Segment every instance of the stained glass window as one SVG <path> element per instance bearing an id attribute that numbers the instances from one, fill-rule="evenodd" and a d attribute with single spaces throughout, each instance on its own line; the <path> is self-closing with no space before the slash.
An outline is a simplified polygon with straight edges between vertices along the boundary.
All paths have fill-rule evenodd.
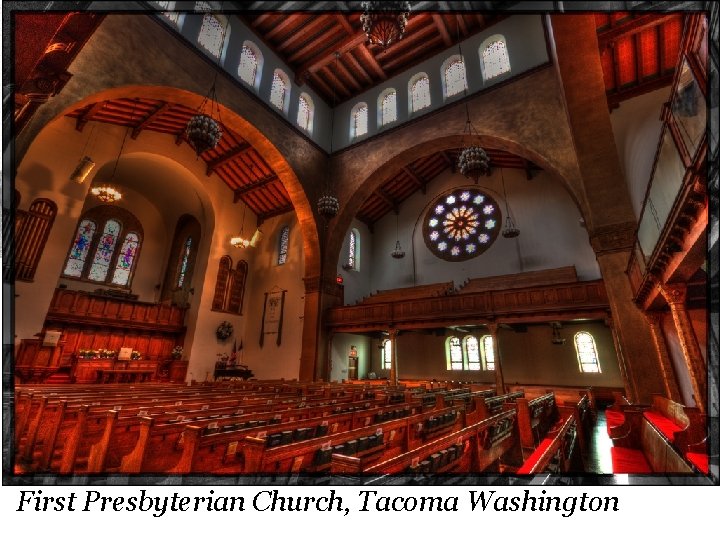
<path id="1" fill-rule="evenodd" d="M 313 106 L 310 98 L 305 93 L 299 97 L 299 102 L 297 119 L 297 123 L 299 127 L 307 131 L 311 132 L 312 128 Z"/>
<path id="2" fill-rule="evenodd" d="M 495 361 L 493 345 L 493 339 L 491 335 L 486 335 L 482 337 L 482 349 L 485 367 L 486 370 L 495 370 Z"/>
<path id="3" fill-rule="evenodd" d="M 354 230 L 350 232 L 348 248 L 348 253 L 347 268 L 352 269 L 356 268 L 356 244 L 357 240 L 355 231 Z"/>
<path id="4" fill-rule="evenodd" d="M 424 74 L 412 83 L 410 92 L 411 96 L 411 108 L 412 112 L 418 111 L 431 105 L 429 78 Z"/>
<path id="5" fill-rule="evenodd" d="M 280 110 L 284 110 L 286 97 L 287 87 L 286 77 L 278 69 L 274 73 L 270 96 L 270 102 Z"/>
<path id="6" fill-rule="evenodd" d="M 127 285 L 129 281 L 131 271 L 135 258 L 139 244 L 139 237 L 134 233 L 128 233 L 125 237 L 118 256 L 112 280 L 112 284 L 123 285 Z"/>
<path id="7" fill-rule="evenodd" d="M 464 62 L 462 58 L 456 58 L 447 65 L 444 73 L 446 97 L 453 96 L 464 91 L 467 87 Z"/>
<path id="8" fill-rule="evenodd" d="M 577 356 L 581 373 L 600 373 L 601 371 L 594 338 L 589 332 L 582 331 L 575 334 L 574 338 Z"/>
<path id="9" fill-rule="evenodd" d="M 479 343 L 477 339 L 473 336 L 469 336 L 465 338 L 465 345 L 467 360 L 468 361 L 467 368 L 469 370 L 480 370 L 481 366 L 479 348 Z"/>
<path id="10" fill-rule="evenodd" d="M 391 370 L 392 358 L 392 343 L 390 339 L 385 339 L 382 344 L 382 369 L 387 370 Z"/>
<path id="11" fill-rule="evenodd" d="M 178 276 L 177 287 L 182 288 L 184 283 L 188 268 L 189 259 L 191 254 L 192 242 L 192 237 L 188 237 L 186 241 L 183 246 L 182 255 Z"/>
<path id="12" fill-rule="evenodd" d="M 459 188 L 438 198 L 431 204 L 423 222 L 424 239 L 427 246 L 434 255 L 448 261 L 464 261 L 479 255 L 489 248 L 498 235 L 502 221 L 501 211 L 497 203 L 488 195 L 475 188 Z"/>
<path id="13" fill-rule="evenodd" d="M 238 74 L 241 80 L 254 87 L 258 64 L 258 59 L 253 49 L 245 43 L 242 49 L 239 66 L 238 67 Z"/>
<path id="14" fill-rule="evenodd" d="M 81 277 L 87 255 L 96 230 L 96 224 L 92 221 L 86 219 L 81 221 L 66 264 L 63 274 L 67 276 L 77 277 Z"/>
<path id="15" fill-rule="evenodd" d="M 461 344 L 459 338 L 452 336 L 447 339 L 447 341 L 448 369 L 453 370 L 463 370 L 463 354 Z"/>
<path id="16" fill-rule="evenodd" d="M 278 265 L 286 264 L 285 263 L 287 259 L 289 242 L 289 226 L 284 226 L 281 230 L 279 238 L 278 259 Z"/>
<path id="17" fill-rule="evenodd" d="M 225 30 L 219 18 L 212 14 L 206 13 L 203 17 L 202 24 L 198 38 L 198 43 L 215 57 L 219 59 L 221 52 Z"/>
<path id="18" fill-rule="evenodd" d="M 117 240 L 121 227 L 120 223 L 114 220 L 108 220 L 105 225 L 102 235 L 99 240 L 88 276 L 91 281 L 105 281 L 111 263 Z"/>
<path id="19" fill-rule="evenodd" d="M 486 81 L 502 74 L 511 71 L 510 63 L 506 45 L 504 39 L 500 38 L 486 45 L 481 54 L 483 79 Z"/>
<path id="20" fill-rule="evenodd" d="M 354 139 L 367 133 L 368 129 L 368 109 L 366 103 L 360 103 L 353 108 L 352 117 L 352 135 Z"/>
<path id="21" fill-rule="evenodd" d="M 397 95 L 395 90 L 391 90 L 382 97 L 381 104 L 381 125 L 386 125 L 397 120 Z"/>

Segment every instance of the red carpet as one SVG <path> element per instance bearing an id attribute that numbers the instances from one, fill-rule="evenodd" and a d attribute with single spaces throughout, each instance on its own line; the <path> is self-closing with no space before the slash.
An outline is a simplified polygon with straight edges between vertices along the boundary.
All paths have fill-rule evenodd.
<path id="1" fill-rule="evenodd" d="M 661 414 L 654 411 L 645 411 L 643 414 L 645 418 L 663 434 L 667 437 L 670 442 L 674 442 L 675 433 L 683 430 L 683 428 L 674 423 L 674 422 Z"/>
<path id="2" fill-rule="evenodd" d="M 653 473 L 642 451 L 636 449 L 620 447 L 612 447 L 611 450 L 613 469 L 613 474 L 644 474 Z"/>
<path id="3" fill-rule="evenodd" d="M 685 457 L 700 471 L 705 474 L 709 474 L 708 454 L 688 452 Z"/>
<path id="4" fill-rule="evenodd" d="M 554 440 L 551 438 L 544 438 L 532 454 L 528 458 L 517 472 L 519 474 L 530 474 L 530 469 L 534 466 L 545 451 L 550 445 Z"/>

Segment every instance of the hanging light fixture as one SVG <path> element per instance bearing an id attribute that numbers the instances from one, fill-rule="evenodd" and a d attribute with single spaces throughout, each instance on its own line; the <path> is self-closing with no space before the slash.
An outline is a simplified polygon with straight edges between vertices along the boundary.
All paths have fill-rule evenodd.
<path id="1" fill-rule="evenodd" d="M 246 248 L 251 246 L 254 247 L 252 240 L 244 236 L 244 228 L 245 214 L 247 209 L 247 205 L 243 203 L 243 213 L 240 232 L 239 235 L 235 236 L 230 239 L 230 244 L 234 247 L 242 249 Z"/>
<path id="2" fill-rule="evenodd" d="M 469 113 L 469 109 L 467 99 L 467 81 L 463 90 L 466 115 L 466 121 L 463 133 L 463 146 L 457 161 L 457 170 L 466 177 L 473 180 L 477 185 L 481 176 L 489 176 L 490 172 L 490 161 L 485 150 L 478 145 L 470 143 L 465 143 L 465 138 L 479 137 L 479 134 L 472 124 Z M 458 49 L 460 58 L 463 58 L 460 40 L 459 20 L 457 26 Z"/>
<path id="3" fill-rule="evenodd" d="M 405 254 L 405 250 L 402 250 L 401 245 L 399 241 L 399 213 L 396 213 L 396 242 L 395 249 L 391 253 L 391 257 L 396 259 L 400 259 L 404 258 Z"/>
<path id="4" fill-rule="evenodd" d="M 362 6 L 364 11 L 360 18 L 365 33 L 369 43 L 381 46 L 384 50 L 390 45 L 402 39 L 410 14 L 410 1 L 363 1 Z"/>
<path id="5" fill-rule="evenodd" d="M 565 338 L 561 337 L 560 333 L 561 323 L 559 322 L 551 322 L 552 332 L 552 336 L 551 340 L 552 344 L 558 345 L 562 345 L 566 342 Z"/>
<path id="6" fill-rule="evenodd" d="M 216 82 L 218 73 L 220 69 L 220 60 L 225 41 L 227 30 L 229 23 L 229 18 L 223 29 L 217 64 L 210 89 L 199 106 L 194 116 L 191 117 L 186 127 L 185 134 L 189 144 L 195 151 L 198 157 L 204 152 L 215 148 L 219 142 L 222 136 L 222 130 L 220 120 L 220 110 L 216 95 Z M 217 114 L 217 120 L 214 118 Z"/>
<path id="7" fill-rule="evenodd" d="M 115 178 L 116 173 L 123 150 L 127 140 L 127 136 L 133 127 L 134 121 L 134 115 L 137 104 L 137 98 L 133 102 L 133 107 L 131 112 L 129 124 L 125 131 L 115 163 L 111 174 L 109 180 L 105 183 L 94 186 L 89 191 L 102 202 L 108 204 L 116 202 L 122 198 L 122 194 L 119 190 L 112 186 L 112 182 Z"/>
<path id="8" fill-rule="evenodd" d="M 318 213 L 326 219 L 330 219 L 336 216 L 339 211 L 339 201 L 332 193 L 330 189 L 330 173 L 327 169 L 325 179 L 325 193 L 318 199 L 317 206 Z M 332 155 L 333 147 L 334 122 L 335 110 L 335 86 L 333 83 L 333 94 L 331 120 L 330 141 L 330 155 Z M 335 56 L 335 61 L 336 73 L 340 54 L 336 51 Z"/>
<path id="9" fill-rule="evenodd" d="M 510 214 L 508 198 L 506 192 L 503 170 L 501 167 L 501 175 L 504 199 L 505 199 L 506 214 L 505 225 L 501 233 L 504 238 L 514 238 L 520 235 L 520 231 L 516 226 Z"/>

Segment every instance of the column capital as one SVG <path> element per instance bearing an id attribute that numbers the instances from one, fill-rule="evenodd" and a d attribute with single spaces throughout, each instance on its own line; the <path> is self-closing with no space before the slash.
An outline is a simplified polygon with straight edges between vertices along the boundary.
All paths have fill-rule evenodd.
<path id="1" fill-rule="evenodd" d="M 486 324 L 487 327 L 491 334 L 493 338 L 496 338 L 498 332 L 499 326 L 500 325 L 496 322 L 491 322 Z"/>
<path id="2" fill-rule="evenodd" d="M 589 231 L 590 241 L 592 247 L 597 255 L 608 252 L 631 250 L 634 244 L 635 238 L 636 223 L 628 221 L 620 223 L 597 227 Z"/>
<path id="3" fill-rule="evenodd" d="M 687 294 L 687 287 L 684 283 L 672 284 L 659 284 L 657 286 L 660 293 L 671 307 L 684 306 Z"/>
<path id="4" fill-rule="evenodd" d="M 393 339 L 397 337 L 399 333 L 399 329 L 393 327 L 388 329 L 388 334 L 391 339 Z"/>
<path id="5" fill-rule="evenodd" d="M 305 293 L 313 293 L 320 292 L 330 294 L 336 296 L 341 296 L 339 291 L 340 287 L 334 279 L 326 278 L 319 276 L 310 276 L 308 277 L 303 277 L 303 281 L 305 286 Z"/>

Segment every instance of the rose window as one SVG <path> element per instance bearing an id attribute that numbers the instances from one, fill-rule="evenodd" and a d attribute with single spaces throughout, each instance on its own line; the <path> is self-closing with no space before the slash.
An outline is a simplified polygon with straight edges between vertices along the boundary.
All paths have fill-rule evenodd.
<path id="1" fill-rule="evenodd" d="M 423 221 L 423 229 L 425 242 L 430 251 L 438 257 L 450 261 L 462 261 L 478 256 L 491 246 L 500 231 L 499 225 L 502 221 L 501 212 L 496 202 L 488 195 L 474 188 L 461 188 L 445 194 L 432 203 Z"/>

